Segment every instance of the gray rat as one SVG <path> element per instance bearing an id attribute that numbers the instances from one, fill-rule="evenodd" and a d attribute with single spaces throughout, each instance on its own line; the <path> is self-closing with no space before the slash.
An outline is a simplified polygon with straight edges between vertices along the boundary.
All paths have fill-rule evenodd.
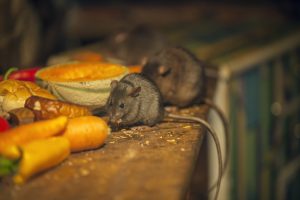
<path id="1" fill-rule="evenodd" d="M 121 79 L 119 82 L 115 80 L 111 82 L 111 92 L 106 104 L 106 110 L 110 120 L 111 124 L 118 125 L 118 124 L 128 126 L 138 124 L 143 124 L 147 125 L 152 126 L 162 120 L 164 116 L 164 112 L 162 99 L 159 90 L 149 81 L 143 77 L 139 74 L 129 74 Z"/>
<path id="2" fill-rule="evenodd" d="M 167 45 L 167 40 L 164 35 L 146 25 L 142 24 L 136 26 L 129 30 L 119 31 L 109 36 L 106 40 L 107 45 L 109 50 L 109 56 L 115 57 L 123 61 L 125 65 L 143 65 L 149 57 Z"/>
<path id="3" fill-rule="evenodd" d="M 213 108 L 219 115 L 225 128 L 226 148 L 225 161 L 223 171 L 227 167 L 229 154 L 229 126 L 225 116 L 220 108 L 213 103 L 213 101 L 207 98 L 206 84 L 207 86 L 206 77 L 206 64 L 198 59 L 193 53 L 182 47 L 171 47 L 171 46 L 163 49 L 159 52 L 148 59 L 148 60 L 142 69 L 142 73 L 156 84 L 162 95 L 164 103 L 174 105 L 178 107 L 184 107 L 198 103 L 203 103 Z"/>
<path id="4" fill-rule="evenodd" d="M 169 113 L 164 110 L 162 97 L 158 88 L 152 81 L 140 74 L 134 73 L 125 76 L 119 81 L 115 80 L 111 82 L 111 91 L 106 104 L 106 112 L 109 118 L 109 122 L 113 127 L 130 126 L 138 124 L 142 124 L 152 126 L 162 121 L 166 117 L 173 118 L 171 119 L 185 120 L 197 122 L 205 126 L 213 138 L 216 145 L 219 163 L 219 174 L 217 184 L 216 183 L 217 189 L 215 198 L 217 198 L 220 187 L 222 174 L 222 160 L 220 144 L 216 133 L 207 122 L 199 118 L 190 116 L 183 116 Z"/>

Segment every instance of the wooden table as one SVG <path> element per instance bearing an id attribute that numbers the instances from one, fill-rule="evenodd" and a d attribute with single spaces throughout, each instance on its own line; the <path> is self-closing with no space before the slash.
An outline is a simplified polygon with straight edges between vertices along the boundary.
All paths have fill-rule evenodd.
<path id="1" fill-rule="evenodd" d="M 14 185 L 9 178 L 0 182 L 0 200 L 34 200 L 65 200 L 70 199 L 97 200 L 101 199 L 130 200 L 136 199 L 163 200 L 169 199 L 173 200 L 191 198 L 194 194 L 192 191 L 191 183 L 197 182 L 199 185 L 199 175 L 197 180 L 193 179 L 199 172 L 199 166 L 202 167 L 200 181 L 202 185 L 201 197 L 207 197 L 206 186 L 203 182 L 207 181 L 207 176 L 203 171 L 207 165 L 206 160 L 200 158 L 200 162 L 206 163 L 199 163 L 199 151 L 203 141 L 205 131 L 204 127 L 194 123 L 175 121 L 166 119 L 164 122 L 153 127 L 139 126 L 121 130 L 117 132 L 112 132 L 108 138 L 104 146 L 96 150 L 72 154 L 69 158 L 60 165 L 41 174 L 33 178 L 25 184 L 21 186 Z M 201 105 L 179 110 L 177 114 L 198 116 L 205 119 L 209 111 L 207 106 Z M 54 61 L 67 61 L 72 54 L 88 50 L 88 51 L 101 52 L 101 45 L 95 44 L 69 52 L 65 52 L 55 57 Z M 208 88 L 208 96 L 213 97 L 216 80 L 209 79 Z M 206 156 L 206 151 L 202 152 L 201 156 Z"/>
<path id="2" fill-rule="evenodd" d="M 195 167 L 195 165 L 204 134 L 203 127 L 194 123 L 183 123 L 173 122 L 169 120 L 153 127 L 140 126 L 121 130 L 117 132 L 112 132 L 103 147 L 96 150 L 73 154 L 65 161 L 60 165 L 41 174 L 33 178 L 25 184 L 20 186 L 13 185 L 10 178 L 5 179 L 0 182 L 0 200 L 21 199 L 55 200 L 78 199 L 92 200 L 105 199 L 154 199 L 158 200 L 173 199 L 185 199 Z M 208 110 L 206 106 L 197 106 L 190 108 L 178 111 L 183 114 L 193 114 L 204 117 Z"/>

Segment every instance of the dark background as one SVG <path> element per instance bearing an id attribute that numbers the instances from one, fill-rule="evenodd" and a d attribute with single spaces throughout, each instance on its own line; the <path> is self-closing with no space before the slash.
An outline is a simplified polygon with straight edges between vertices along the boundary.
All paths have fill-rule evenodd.
<path id="1" fill-rule="evenodd" d="M 169 8 L 173 6 L 182 6 L 191 5 L 202 6 L 208 4 L 224 5 L 225 7 L 229 5 L 236 6 L 251 7 L 256 6 L 271 7 L 277 10 L 291 20 L 299 20 L 299 1 L 293 0 L 279 1 L 281 0 L 263 1 L 202 1 L 190 0 L 186 1 L 174 0 L 150 1 L 146 0 L 142 1 L 133 0 L 129 1 L 116 1 L 78 0 L 74 1 L 68 0 L 61 1 L 55 0 L 50 1 L 34 0 L 21 1 L 19 0 L 0 0 L 0 32 L 1 36 L 0 47 L 0 61 L 2 65 L 0 72 L 4 72 L 9 66 L 14 65 L 25 68 L 34 65 L 44 65 L 49 56 L 59 52 L 64 51 L 101 40 L 120 26 L 117 21 L 112 21 L 117 26 L 111 26 L 114 24 L 103 24 L 95 22 L 86 34 L 83 29 L 77 34 L 75 27 L 79 29 L 81 24 L 86 23 L 75 18 L 74 10 L 84 10 L 86 13 L 89 8 L 93 13 L 98 8 L 103 11 L 106 8 L 116 8 L 125 12 L 133 7 L 141 7 L 145 9 L 155 6 L 160 6 L 163 8 Z M 118 18 L 123 27 L 129 27 L 133 25 L 129 20 L 121 22 L 122 18 Z M 67 25 L 71 19 L 73 26 Z M 91 33 L 92 28 L 94 32 Z"/>

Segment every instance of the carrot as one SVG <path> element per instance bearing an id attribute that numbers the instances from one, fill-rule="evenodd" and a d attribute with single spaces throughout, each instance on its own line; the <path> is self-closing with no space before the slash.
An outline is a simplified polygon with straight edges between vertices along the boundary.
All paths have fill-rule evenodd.
<path id="1" fill-rule="evenodd" d="M 85 62 L 98 62 L 103 61 L 103 56 L 102 58 L 101 54 L 94 52 L 90 51 L 87 51 L 83 52 L 79 52 L 73 55 L 72 56 L 73 59 L 78 61 Z"/>
<path id="2" fill-rule="evenodd" d="M 67 138 L 60 136 L 58 137 L 53 137 L 36 140 L 26 144 L 20 146 L 21 151 L 22 155 L 17 172 L 17 174 L 13 177 L 14 183 L 21 184 L 34 175 L 40 172 L 48 169 L 59 164 L 69 156 L 70 152 L 70 144 Z"/>
<path id="3" fill-rule="evenodd" d="M 46 138 L 52 136 L 56 135 L 63 132 L 66 127 L 68 120 L 68 118 L 64 116 L 61 116 L 56 118 L 32 123 L 18 126 L 18 127 L 8 130 L 0 134 L 0 154 L 6 157 L 11 158 L 17 158 L 21 155 L 15 146 L 21 145 L 32 141 L 38 139 Z"/>
<path id="4" fill-rule="evenodd" d="M 92 116 L 84 116 L 76 118 L 70 119 L 66 129 L 62 135 L 69 139 L 71 146 L 71 152 L 76 152 L 86 150 L 94 149 L 100 147 L 104 142 L 110 132 L 110 129 L 105 121 L 98 117 Z"/>
<path id="5" fill-rule="evenodd" d="M 142 66 L 138 65 L 134 65 L 136 66 L 130 66 L 128 67 L 131 74 L 132 73 L 140 73 L 142 70 Z"/>

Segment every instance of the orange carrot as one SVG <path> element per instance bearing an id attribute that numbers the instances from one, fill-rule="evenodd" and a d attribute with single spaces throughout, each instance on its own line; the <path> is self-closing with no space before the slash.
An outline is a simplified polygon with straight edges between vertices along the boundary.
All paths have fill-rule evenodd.
<path id="1" fill-rule="evenodd" d="M 62 135 L 69 139 L 71 146 L 71 152 L 76 152 L 86 150 L 94 149 L 99 147 L 104 144 L 104 142 L 110 132 L 110 129 L 105 121 L 98 117 L 92 116 L 85 116 L 81 117 L 70 119 L 66 129 Z"/>
<path id="2" fill-rule="evenodd" d="M 142 66 L 138 65 L 134 65 L 136 66 L 130 66 L 128 67 L 131 74 L 132 73 L 140 73 L 142 70 Z"/>
<path id="3" fill-rule="evenodd" d="M 6 157 L 15 158 L 19 156 L 19 152 L 13 147 L 27 143 L 37 139 L 45 138 L 56 135 L 63 132 L 66 127 L 68 120 L 68 118 L 64 116 L 61 116 L 56 118 L 32 123 L 18 126 L 18 127 L 8 130 L 0 134 L 0 154 Z"/>
<path id="4" fill-rule="evenodd" d="M 98 62 L 103 61 L 103 56 L 102 58 L 101 54 L 94 52 L 90 51 L 86 51 L 84 52 L 80 52 L 76 53 L 73 55 L 72 56 L 73 59 L 78 61 L 85 62 Z"/>

